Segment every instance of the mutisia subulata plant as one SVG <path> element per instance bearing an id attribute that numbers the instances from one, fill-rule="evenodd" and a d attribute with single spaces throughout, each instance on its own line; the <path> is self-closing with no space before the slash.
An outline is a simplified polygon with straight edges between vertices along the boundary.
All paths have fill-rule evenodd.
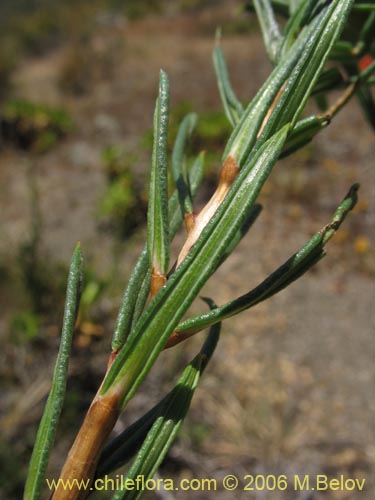
<path id="1" fill-rule="evenodd" d="M 374 4 L 346 0 L 318 1 L 307 0 L 269 2 L 258 0 L 253 3 L 259 19 L 266 47 L 274 68 L 267 80 L 249 104 L 245 106 L 238 100 L 231 86 L 222 50 L 217 42 L 213 57 L 224 110 L 234 129 L 224 150 L 217 189 L 205 207 L 197 214 L 193 211 L 193 201 L 202 177 L 204 156 L 200 154 L 190 163 L 186 156 L 186 145 L 197 121 L 196 114 L 188 114 L 180 125 L 171 157 L 167 153 L 169 102 L 169 81 L 165 72 L 161 71 L 154 117 L 154 136 L 149 194 L 147 242 L 131 274 L 120 308 L 112 341 L 112 348 L 105 377 L 90 407 L 61 472 L 60 480 L 84 479 L 90 487 L 94 480 L 115 470 L 136 455 L 124 478 L 152 477 L 166 454 L 186 414 L 202 373 L 215 349 L 222 321 L 272 296 L 301 276 L 325 255 L 324 247 L 355 204 L 358 185 L 352 186 L 328 223 L 299 250 L 254 289 L 226 304 L 217 307 L 210 299 L 206 299 L 209 309 L 207 313 L 181 321 L 204 284 L 235 248 L 261 210 L 256 199 L 279 157 L 288 155 L 303 146 L 328 125 L 339 109 L 355 94 L 370 114 L 373 104 L 369 88 L 373 83 L 374 60 L 364 68 L 358 62 L 373 51 Z M 79 244 L 74 251 L 69 275 L 61 344 L 49 396 L 37 436 L 25 489 L 25 499 L 39 499 L 45 480 L 46 467 L 64 397 L 70 348 L 82 283 L 82 256 Z M 107 442 L 112 428 L 163 349 L 174 345 L 209 326 L 210 330 L 200 352 L 183 371 L 175 388 L 157 404 L 113 441 Z M 332 89 L 341 89 L 340 97 L 318 115 L 300 117 L 310 96 L 325 96 Z M 183 222 L 188 236 L 174 265 L 169 262 L 169 244 Z M 347 42 L 339 38 L 351 12 L 362 15 L 354 42 Z M 61 482 L 53 494 L 54 499 L 79 499 L 88 495 L 90 489 L 65 488 Z M 115 492 L 115 499 L 139 498 L 143 491 L 120 491 Z M 167 192 L 169 160 L 176 189 L 168 199 Z M 275 19 L 274 8 L 288 19 L 282 31 Z"/>

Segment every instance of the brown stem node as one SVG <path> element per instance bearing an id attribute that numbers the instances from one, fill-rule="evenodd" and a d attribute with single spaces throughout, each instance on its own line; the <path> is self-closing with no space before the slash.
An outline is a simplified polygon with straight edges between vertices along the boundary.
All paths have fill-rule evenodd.
<path id="1" fill-rule="evenodd" d="M 232 156 L 228 156 L 221 170 L 218 185 L 216 190 L 209 201 L 197 216 L 195 217 L 194 224 L 189 232 L 186 240 L 177 259 L 177 266 L 183 261 L 190 249 L 198 239 L 202 231 L 211 219 L 217 209 L 224 199 L 239 172 L 239 168 L 235 160 Z"/>
<path id="2" fill-rule="evenodd" d="M 161 273 L 154 268 L 152 270 L 151 284 L 150 289 L 151 298 L 155 297 L 156 295 L 162 287 L 166 283 L 167 279 L 165 275 Z"/>

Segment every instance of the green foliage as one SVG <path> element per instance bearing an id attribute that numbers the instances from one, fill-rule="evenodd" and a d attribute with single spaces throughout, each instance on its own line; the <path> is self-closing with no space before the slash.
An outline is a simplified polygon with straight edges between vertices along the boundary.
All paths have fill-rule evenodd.
<path id="1" fill-rule="evenodd" d="M 154 114 L 154 132 L 151 173 L 150 180 L 147 224 L 148 230 L 147 245 L 152 272 L 155 272 L 161 276 L 165 276 L 168 270 L 169 260 L 169 245 L 168 194 L 167 145 L 169 114 L 169 79 L 165 72 L 160 70 L 159 91 Z"/>
<path id="2" fill-rule="evenodd" d="M 108 218 L 116 231 L 119 237 L 122 238 L 130 235 L 139 225 L 144 223 L 147 207 L 144 193 L 130 166 L 136 161 L 136 157 L 117 145 L 110 145 L 103 149 L 102 154 L 103 167 L 108 180 L 108 184 L 105 192 L 100 202 L 99 212 L 101 216 Z"/>
<path id="3" fill-rule="evenodd" d="M 26 344 L 31 341 L 35 340 L 38 337 L 40 329 L 40 316 L 34 312 L 26 310 L 18 313 L 14 315 L 11 321 L 10 328 L 11 333 L 12 337 L 12 342 L 19 344 Z"/>
<path id="4" fill-rule="evenodd" d="M 143 444 L 134 460 L 132 466 L 128 472 L 126 478 L 134 480 L 137 476 L 143 476 L 145 480 L 152 478 L 165 457 L 167 452 L 176 436 L 187 413 L 194 393 L 197 388 L 201 374 L 209 361 L 216 347 L 219 337 L 220 331 L 220 327 L 213 327 L 210 332 L 200 352 L 185 369 L 179 379 L 175 388 L 164 399 L 160 406 L 159 415 L 155 414 L 153 423 L 144 440 Z M 142 491 L 128 491 L 118 491 L 113 498 L 113 500 L 127 499 L 127 500 L 140 498 Z"/>
<path id="5" fill-rule="evenodd" d="M 115 179 L 127 172 L 128 172 L 132 164 L 133 164 L 137 161 L 137 157 L 133 154 L 130 153 L 120 146 L 115 144 L 110 145 L 105 147 L 102 151 L 101 156 L 104 166 L 105 172 L 109 180 L 110 181 Z"/>
<path id="6" fill-rule="evenodd" d="M 101 459 L 88 453 L 85 461 L 81 457 L 74 463 L 74 469 L 99 462 L 97 476 L 113 470 L 137 454 L 125 477 L 152 477 L 172 443 L 187 412 L 202 371 L 213 353 L 218 339 L 217 323 L 273 296 L 300 277 L 325 255 L 324 247 L 356 203 L 358 185 L 354 185 L 335 212 L 330 222 L 319 231 L 297 252 L 253 290 L 218 308 L 206 298 L 212 310 L 202 315 L 183 321 L 184 316 L 206 282 L 234 249 L 260 212 L 257 198 L 280 156 L 290 154 L 308 142 L 325 127 L 360 86 L 368 87 L 372 68 L 353 71 L 352 80 L 343 82 L 334 70 L 328 70 L 325 65 L 339 45 L 341 34 L 353 4 L 352 0 L 315 1 L 305 0 L 297 2 L 259 0 L 254 2 L 267 51 L 275 67 L 261 89 L 246 107 L 239 102 L 230 83 L 223 54 L 217 47 L 214 57 L 219 88 L 227 118 L 222 125 L 218 115 L 197 123 L 194 115 L 183 113 L 184 118 L 179 125 L 172 123 L 173 144 L 168 142 L 169 98 L 169 80 L 164 71 L 160 73 L 159 92 L 155 108 L 149 197 L 147 242 L 131 274 L 119 311 L 112 342 L 113 350 L 107 370 L 91 410 L 104 407 L 103 422 L 105 432 L 90 420 L 90 410 L 83 429 L 89 429 L 80 442 L 94 443 L 102 432 L 103 444 L 108 434 L 106 424 L 112 425 L 112 411 L 123 410 L 135 394 L 163 349 L 211 325 L 211 331 L 201 351 L 185 369 L 174 389 L 105 448 Z M 67 364 L 80 287 L 81 257 L 76 248 L 70 273 L 61 347 L 56 366 L 52 389 L 37 437 L 26 488 L 26 498 L 38 498 L 64 394 Z M 196 124 L 196 136 L 214 150 L 226 144 L 222 158 L 223 166 L 217 191 L 198 215 L 193 215 L 193 197 L 199 185 L 203 168 L 203 154 L 190 161 L 194 150 L 193 129 Z M 320 115 L 301 117 L 308 100 L 315 93 L 323 94 L 342 85 L 346 86 L 344 97 Z M 188 234 L 176 264 L 169 270 L 169 244 L 185 217 Z M 113 184 L 125 176 L 116 148 L 105 151 L 108 176 Z M 176 186 L 168 201 L 167 165 L 169 149 L 172 149 L 172 171 Z M 117 491 L 114 498 L 139 498 L 141 491 Z M 278 24 L 272 5 L 289 18 L 282 30 Z M 369 44 L 366 27 L 360 30 L 361 47 Z M 127 199 L 132 195 L 125 185 L 112 195 L 115 201 L 120 191 Z M 165 280 L 155 291 L 155 275 Z M 86 292 L 94 298 L 98 289 L 94 286 Z M 343 59 L 357 56 L 344 49 Z M 152 301 L 147 301 L 151 289 Z"/>
<path id="7" fill-rule="evenodd" d="M 42 104 L 38 104 L 25 100 L 16 99 L 6 101 L 0 111 L 0 125 L 3 139 L 10 142 L 23 149 L 29 149 L 35 152 L 40 153 L 45 152 L 56 144 L 58 140 L 71 131 L 73 127 L 72 119 L 66 110 L 59 108 L 53 108 Z"/>
<path id="8" fill-rule="evenodd" d="M 136 207 L 136 196 L 134 192 L 134 180 L 132 174 L 129 172 L 122 174 L 110 184 L 101 202 L 101 212 L 103 215 L 112 217 L 117 224 L 128 227 L 127 220 L 133 212 Z M 123 231 L 126 232 L 124 227 Z"/>
<path id="9" fill-rule="evenodd" d="M 68 372 L 68 366 L 75 322 L 77 317 L 80 298 L 83 285 L 82 256 L 80 244 L 78 244 L 73 254 L 68 279 L 64 317 L 61 336 L 61 343 L 55 366 L 51 389 L 39 427 L 29 468 L 29 472 L 25 487 L 25 497 L 30 500 L 39 498 L 42 486 L 44 485 L 45 475 L 49 456 L 54 440 L 59 417 L 63 406 L 65 394 Z"/>
<path id="10" fill-rule="evenodd" d="M 103 451 L 99 461 L 97 475 L 100 477 L 117 469 L 127 462 L 141 447 L 142 442 L 148 445 L 140 450 L 134 464 L 138 466 L 145 462 L 155 470 L 158 463 L 160 464 L 168 449 L 166 442 L 175 436 L 189 408 L 191 400 L 199 379 L 206 367 L 218 343 L 221 325 L 217 323 L 210 331 L 204 343 L 200 352 L 185 369 L 173 390 L 160 401 L 145 415 L 131 425 L 112 441 L 108 445 Z M 164 453 L 160 449 L 155 449 L 155 439 L 159 438 L 163 431 L 160 431 L 160 426 L 164 427 L 164 434 L 162 441 Z M 137 473 L 142 474 L 147 472 L 142 470 Z M 135 470 L 130 470 L 129 475 L 133 474 Z M 214 307 L 212 301 L 210 307 Z"/>

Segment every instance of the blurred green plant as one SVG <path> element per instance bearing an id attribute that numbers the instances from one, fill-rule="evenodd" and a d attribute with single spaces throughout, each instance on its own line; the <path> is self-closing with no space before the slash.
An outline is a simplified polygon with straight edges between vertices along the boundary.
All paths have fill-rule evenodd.
<path id="1" fill-rule="evenodd" d="M 142 188 L 137 181 L 136 177 L 130 166 L 136 162 L 136 157 L 119 146 L 111 145 L 103 149 L 102 154 L 102 159 L 108 183 L 106 190 L 100 202 L 100 215 L 109 218 L 118 236 L 122 238 L 130 235 L 138 226 L 144 222 L 147 209 L 147 200 Z"/>
<path id="2" fill-rule="evenodd" d="M 221 322 L 269 298 L 291 284 L 325 256 L 324 248 L 356 203 L 358 185 L 353 185 L 334 213 L 330 221 L 284 263 L 252 290 L 221 306 L 205 299 L 210 309 L 207 313 L 182 319 L 206 282 L 233 251 L 260 212 L 256 199 L 279 157 L 288 155 L 302 147 L 329 124 L 336 114 L 357 91 L 370 85 L 374 64 L 338 79 L 335 67 L 325 65 L 346 40 L 340 38 L 352 8 L 359 6 L 351 0 L 314 1 L 310 0 L 272 2 L 288 19 L 283 29 L 278 24 L 270 0 L 253 0 L 268 54 L 275 67 L 253 100 L 244 107 L 238 100 L 230 82 L 223 53 L 218 43 L 214 52 L 214 62 L 225 113 L 233 129 L 224 149 L 218 186 L 212 197 L 198 215 L 193 212 L 193 199 L 202 178 L 203 157 L 200 153 L 192 164 L 187 161 L 187 144 L 196 124 L 196 115 L 188 114 L 179 125 L 171 156 L 172 172 L 176 190 L 168 197 L 168 153 L 169 81 L 165 72 L 161 71 L 154 116 L 154 127 L 147 221 L 147 242 L 130 276 L 115 326 L 107 371 L 66 460 L 52 499 L 77 499 L 86 497 L 88 491 L 75 487 L 68 490 L 64 481 L 83 480 L 94 489 L 94 479 L 114 470 L 135 457 L 123 480 L 142 475 L 145 481 L 153 476 L 169 449 L 187 412 L 201 375 L 216 347 Z M 45 480 L 47 463 L 64 397 L 67 375 L 67 367 L 82 281 L 82 254 L 78 245 L 71 261 L 61 344 L 52 384 L 52 388 L 37 436 L 25 489 L 25 499 L 39 499 Z M 163 349 L 173 346 L 208 327 L 210 332 L 199 353 L 184 369 L 174 389 L 115 439 L 107 443 L 110 434 L 120 414 L 135 394 Z M 322 114 L 300 117 L 306 105 L 318 87 L 320 93 L 338 89 L 343 93 Z M 169 244 L 184 220 L 188 234 L 176 262 L 170 267 Z M 142 491 L 119 489 L 113 498 L 117 500 L 140 498 Z M 363 24 L 357 33 L 366 50 L 368 45 Z M 373 12 L 368 3 L 366 20 L 371 19 Z"/>
<path id="3" fill-rule="evenodd" d="M 27 171 L 27 184 L 30 198 L 29 205 L 29 211 L 30 217 L 28 234 L 20 246 L 16 256 L 15 274 L 17 275 L 20 295 L 26 295 L 30 312 L 39 315 L 44 314 L 48 311 L 54 311 L 57 304 L 60 304 L 64 296 L 64 278 L 66 271 L 66 267 L 60 263 L 54 262 L 51 258 L 42 248 L 41 244 L 43 229 L 43 221 L 40 209 L 40 195 L 38 189 L 36 178 L 37 164 L 32 160 L 28 166 Z"/>
<path id="4" fill-rule="evenodd" d="M 72 130 L 73 124 L 71 117 L 66 110 L 59 108 L 54 108 L 41 104 L 37 104 L 26 100 L 16 99 L 6 101 L 1 107 L 0 112 L 0 136 L 3 141 L 11 143 L 22 149 L 30 150 L 36 153 L 42 153 L 55 146 L 58 140 Z"/>
<path id="5" fill-rule="evenodd" d="M 39 334 L 40 328 L 40 316 L 32 311 L 23 311 L 14 315 L 11 321 L 10 328 L 12 336 L 12 341 L 18 344 L 27 343 L 37 338 Z"/>

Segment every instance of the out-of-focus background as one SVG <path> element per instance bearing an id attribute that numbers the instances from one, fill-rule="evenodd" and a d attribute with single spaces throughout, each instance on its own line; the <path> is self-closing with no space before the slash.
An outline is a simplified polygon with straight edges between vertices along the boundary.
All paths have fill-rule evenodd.
<path id="1" fill-rule="evenodd" d="M 145 237 L 148 175 L 152 137 L 152 120 L 159 68 L 167 70 L 171 81 L 171 145 L 179 122 L 188 110 L 199 113 L 199 124 L 190 151 L 206 150 L 206 178 L 197 200 L 197 210 L 209 196 L 216 182 L 220 155 L 231 130 L 221 110 L 211 58 L 216 27 L 222 27 L 223 45 L 234 89 L 246 104 L 271 71 L 254 14 L 246 13 L 242 1 L 178 0 L 172 2 L 153 0 L 2 0 L 0 4 L 0 234 L 0 340 L 1 399 L 0 404 L 0 497 L 8 499 L 20 499 L 36 430 L 43 408 L 58 347 L 68 265 L 74 245 L 80 239 L 84 253 L 86 283 L 72 357 L 67 398 L 48 474 L 56 477 L 84 413 L 103 376 L 110 347 L 110 337 L 124 286 Z M 313 270 L 281 294 L 224 324 L 221 342 L 192 403 L 190 414 L 160 471 L 160 477 L 220 478 L 227 474 L 325 474 L 367 479 L 366 492 L 236 492 L 237 498 L 308 499 L 372 499 L 372 466 L 374 459 L 374 393 L 373 386 L 374 261 L 369 242 L 374 235 L 373 174 L 374 143 L 372 133 L 354 100 L 312 144 L 288 159 L 278 163 L 260 198 L 265 208 L 248 236 L 202 292 L 220 304 L 254 287 L 325 224 L 353 181 L 361 182 L 360 201 L 328 248 L 328 256 Z M 118 433 L 170 389 L 185 363 L 197 352 L 203 334 L 163 354 L 116 427 Z M 233 498 L 235 494 L 221 490 L 215 493 L 179 492 L 170 498 Z M 175 256 L 184 238 L 182 233 L 172 245 Z M 204 310 L 204 305 L 197 302 L 192 311 Z"/>

